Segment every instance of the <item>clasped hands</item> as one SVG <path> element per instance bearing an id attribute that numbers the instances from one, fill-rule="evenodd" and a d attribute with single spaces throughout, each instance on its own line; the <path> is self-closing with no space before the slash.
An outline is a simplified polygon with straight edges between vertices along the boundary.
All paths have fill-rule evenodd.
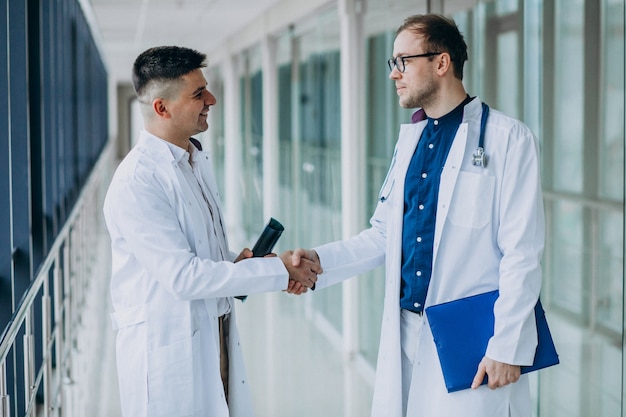
<path id="1" fill-rule="evenodd" d="M 313 250 L 307 250 L 300 248 L 293 250 L 289 250 L 282 253 L 280 257 L 289 273 L 289 280 L 288 287 L 285 291 L 291 294 L 299 295 L 308 291 L 308 288 L 315 289 L 315 283 L 317 280 L 317 275 L 323 272 L 317 253 Z"/>
<path id="2" fill-rule="evenodd" d="M 289 281 L 287 289 L 284 290 L 291 294 L 299 295 L 307 292 L 309 288 L 314 289 L 317 279 L 317 275 L 322 273 L 322 269 L 320 263 L 317 253 L 313 250 L 306 250 L 298 247 L 298 249 L 285 251 L 279 256 L 289 274 Z M 247 258 L 251 258 L 253 255 L 252 250 L 245 248 L 234 261 L 235 263 Z M 269 254 L 268 257 L 275 257 L 277 254 Z"/>

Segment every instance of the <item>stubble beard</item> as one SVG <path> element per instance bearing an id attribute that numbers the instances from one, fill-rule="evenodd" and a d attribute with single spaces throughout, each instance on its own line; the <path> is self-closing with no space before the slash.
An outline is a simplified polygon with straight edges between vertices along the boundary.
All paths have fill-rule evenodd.
<path id="1" fill-rule="evenodd" d="M 439 88 L 437 84 L 433 82 L 429 82 L 420 89 L 416 89 L 412 91 L 405 97 L 400 97 L 399 103 L 401 107 L 409 109 L 414 108 L 423 108 L 427 107 L 435 101 L 438 94 Z"/>

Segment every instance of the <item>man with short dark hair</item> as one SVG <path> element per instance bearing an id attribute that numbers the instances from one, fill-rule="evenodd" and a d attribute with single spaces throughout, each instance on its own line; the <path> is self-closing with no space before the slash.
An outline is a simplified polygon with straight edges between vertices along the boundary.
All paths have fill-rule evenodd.
<path id="1" fill-rule="evenodd" d="M 389 68 L 402 107 L 419 109 L 413 114 L 413 124 L 402 125 L 387 178 L 382 186 L 377 207 L 371 220 L 372 227 L 349 240 L 327 244 L 311 250 L 298 249 L 294 253 L 294 266 L 304 259 L 320 261 L 324 271 L 316 286 L 321 288 L 366 271 L 385 262 L 386 268 L 386 289 L 372 413 L 372 417 L 530 417 L 532 413 L 528 377 L 520 374 L 520 365 L 532 365 L 537 343 L 534 309 L 541 286 L 542 275 L 540 262 L 544 245 L 544 220 L 537 140 L 529 129 L 520 122 L 482 104 L 479 98 L 467 95 L 462 82 L 464 62 L 467 58 L 467 46 L 454 21 L 439 15 L 429 14 L 408 17 L 397 33 Z M 493 290 L 500 290 L 494 308 L 495 328 L 482 361 L 478 366 L 471 389 L 447 393 L 433 337 L 424 311 L 426 307 Z M 487 374 L 489 385 L 480 385 Z M 481 144 L 481 129 L 485 134 Z"/>
<path id="2" fill-rule="evenodd" d="M 112 266 L 111 295 L 115 312 L 112 316 L 117 333 L 117 364 L 123 417 L 253 417 L 252 403 L 234 316 L 233 296 L 288 289 L 290 278 L 305 288 L 312 287 L 320 271 L 314 262 L 298 268 L 291 266 L 291 252 L 285 252 L 280 257 L 253 258 L 250 249 L 244 249 L 239 256 L 229 250 L 223 219 L 223 213 L 209 154 L 201 151 L 199 143 L 191 137 L 208 129 L 207 114 L 217 100 L 206 88 L 207 83 L 201 69 L 206 66 L 205 55 L 191 49 L 169 46 L 149 49 L 138 57 L 133 67 L 133 80 L 145 125 L 138 143 L 123 160 L 113 178 L 104 203 L 104 213 L 112 244 Z"/>

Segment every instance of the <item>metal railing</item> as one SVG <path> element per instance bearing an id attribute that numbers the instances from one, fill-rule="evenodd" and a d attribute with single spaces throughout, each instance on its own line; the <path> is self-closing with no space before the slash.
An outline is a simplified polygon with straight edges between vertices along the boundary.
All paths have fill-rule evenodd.
<path id="1" fill-rule="evenodd" d="M 102 153 L 68 219 L 52 246 L 37 275 L 28 288 L 0 339 L 0 417 L 17 417 L 18 410 L 25 410 L 23 416 L 79 416 L 84 408 L 81 401 L 88 401 L 80 391 L 70 387 L 86 382 L 85 370 L 90 365 L 80 362 L 87 360 L 76 351 L 83 342 L 79 333 L 86 308 L 86 292 L 90 285 L 103 285 L 105 271 L 97 270 L 98 256 L 104 243 L 101 238 L 103 225 L 101 210 L 103 197 L 113 165 L 112 150 L 110 143 Z"/>

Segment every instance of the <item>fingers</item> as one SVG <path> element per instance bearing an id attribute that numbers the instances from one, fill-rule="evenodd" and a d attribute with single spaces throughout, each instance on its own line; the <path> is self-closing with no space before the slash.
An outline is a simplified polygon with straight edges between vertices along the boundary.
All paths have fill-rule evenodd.
<path id="1" fill-rule="evenodd" d="M 244 248 L 234 261 L 234 263 L 236 263 L 244 259 L 250 258 L 253 257 L 253 252 L 248 248 Z"/>
<path id="2" fill-rule="evenodd" d="M 287 293 L 295 295 L 300 295 L 307 292 L 309 290 L 301 284 L 293 280 L 290 280 L 288 286 L 287 290 L 285 290 Z"/>
<path id="3" fill-rule="evenodd" d="M 316 251 L 311 249 L 307 250 L 302 248 L 298 248 L 293 251 L 292 258 L 292 266 L 296 267 L 300 266 L 304 262 L 308 262 L 312 271 L 318 274 L 322 274 L 323 270 L 320 263 L 319 257 Z"/>
<path id="4" fill-rule="evenodd" d="M 306 250 L 301 248 L 298 248 L 293 251 L 292 258 L 292 264 L 295 268 L 296 267 L 300 266 L 300 263 L 302 258 L 306 258 Z"/>
<path id="5" fill-rule="evenodd" d="M 480 386 L 486 374 L 488 376 L 487 382 L 489 389 L 497 389 L 516 382 L 520 379 L 521 370 L 519 366 L 504 363 L 493 360 L 487 357 L 484 357 L 479 365 L 478 370 L 471 387 L 474 389 Z"/>
<path id="6" fill-rule="evenodd" d="M 477 372 L 473 380 L 471 385 L 471 389 L 475 389 L 479 387 L 482 383 L 486 375 L 486 368 L 483 362 L 481 361 L 478 368 Z"/>

